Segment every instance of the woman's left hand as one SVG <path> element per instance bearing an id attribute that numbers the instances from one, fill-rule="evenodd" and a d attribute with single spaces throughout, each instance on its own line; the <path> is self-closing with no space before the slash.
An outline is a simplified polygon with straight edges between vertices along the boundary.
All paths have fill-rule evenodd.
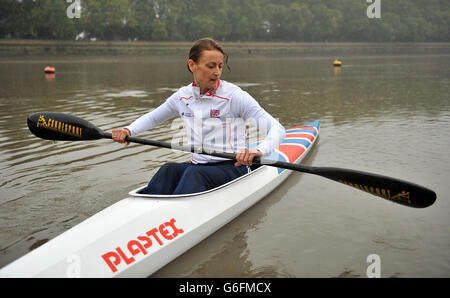
<path id="1" fill-rule="evenodd" d="M 258 149 L 254 149 L 242 148 L 236 156 L 237 163 L 236 161 L 235 166 L 246 165 L 251 166 L 252 164 L 253 159 L 256 157 L 260 157 L 263 155 L 262 154 Z"/>

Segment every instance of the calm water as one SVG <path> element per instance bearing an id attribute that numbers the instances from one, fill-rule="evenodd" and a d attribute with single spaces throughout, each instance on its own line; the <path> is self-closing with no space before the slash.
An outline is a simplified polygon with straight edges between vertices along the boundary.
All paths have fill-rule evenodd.
<path id="1" fill-rule="evenodd" d="M 450 277 L 450 166 L 450 99 L 450 50 L 440 55 L 398 56 L 346 56 L 341 71 L 330 66 L 335 57 L 299 58 L 275 58 L 267 57 L 230 60 L 232 71 L 224 73 L 223 78 L 239 85 L 253 95 L 263 107 L 287 127 L 321 119 L 321 137 L 304 163 L 312 165 L 343 167 L 378 173 L 411 181 L 433 189 L 438 195 L 437 203 L 426 209 L 413 209 L 392 203 L 326 179 L 306 174 L 295 173 L 273 193 L 213 235 L 153 275 L 163 277 L 366 277 L 367 255 L 376 254 L 381 258 L 381 277 Z M 178 58 L 87 57 L 32 60 L 1 60 L 0 66 L 0 267 L 5 265 L 106 207 L 127 196 L 128 191 L 145 183 L 163 163 L 174 160 L 185 161 L 187 154 L 175 154 L 169 150 L 136 145 L 123 149 L 121 145 L 105 140 L 86 142 L 55 142 L 40 140 L 29 133 L 26 124 L 27 114 L 40 111 L 58 111 L 74 114 L 90 121 L 107 131 L 127 125 L 140 115 L 156 107 L 177 89 L 192 81 L 183 60 Z M 140 136 L 145 138 L 170 141 L 173 122 L 170 121 Z M 55 78 L 45 77 L 43 68 L 51 63 L 58 69 Z"/>

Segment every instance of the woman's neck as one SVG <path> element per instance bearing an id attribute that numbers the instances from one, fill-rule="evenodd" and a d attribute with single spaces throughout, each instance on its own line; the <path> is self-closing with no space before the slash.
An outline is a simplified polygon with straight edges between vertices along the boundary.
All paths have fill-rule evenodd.
<path id="1" fill-rule="evenodd" d="M 217 84 L 214 88 L 207 88 L 201 87 L 195 80 L 193 83 L 193 86 L 198 87 L 200 90 L 200 94 L 203 95 L 212 89 L 217 88 Z"/>

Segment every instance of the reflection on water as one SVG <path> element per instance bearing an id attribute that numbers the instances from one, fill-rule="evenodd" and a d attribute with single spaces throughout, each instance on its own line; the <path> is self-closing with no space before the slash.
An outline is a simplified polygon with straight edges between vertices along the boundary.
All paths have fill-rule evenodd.
<path id="1" fill-rule="evenodd" d="M 295 173 L 276 191 L 205 241 L 158 272 L 155 276 L 187 276 L 306 277 L 365 276 L 367 254 L 378 253 L 382 259 L 382 277 L 450 276 L 449 203 L 444 199 L 450 195 L 447 181 L 449 176 L 450 102 L 448 98 L 450 82 L 449 52 L 442 56 L 386 57 L 347 56 L 338 70 L 331 65 L 334 58 L 268 58 L 230 59 L 231 72 L 225 71 L 223 78 L 237 84 L 254 96 L 262 106 L 287 127 L 321 119 L 321 138 L 305 163 L 316 165 L 345 167 L 383 174 L 415 182 L 434 189 L 438 195 L 437 203 L 428 209 L 418 210 L 392 204 L 334 182 L 310 175 Z M 128 191 L 144 184 L 163 163 L 170 161 L 186 161 L 188 154 L 140 145 L 131 145 L 127 149 L 109 140 L 82 142 L 54 142 L 37 139 L 27 129 L 26 116 L 37 111 L 55 111 L 73 114 L 86 119 L 106 131 L 127 125 L 140 115 L 156 107 L 181 86 L 188 84 L 192 80 L 183 60 L 147 57 L 135 58 L 104 58 L 99 61 L 89 58 L 54 61 L 56 74 L 49 76 L 42 72 L 50 59 L 0 62 L 0 267 L 8 263 L 113 203 L 127 196 Z M 170 120 L 140 137 L 170 142 L 174 124 Z"/>

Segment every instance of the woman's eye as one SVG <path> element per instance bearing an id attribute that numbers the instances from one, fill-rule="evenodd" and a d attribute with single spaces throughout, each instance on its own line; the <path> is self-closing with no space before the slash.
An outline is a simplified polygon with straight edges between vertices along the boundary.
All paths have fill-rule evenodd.
<path id="1" fill-rule="evenodd" d="M 207 65 L 207 68 L 212 70 L 216 68 L 217 67 L 220 69 L 224 68 L 223 67 L 222 65 L 216 66 L 217 65 Z"/>

